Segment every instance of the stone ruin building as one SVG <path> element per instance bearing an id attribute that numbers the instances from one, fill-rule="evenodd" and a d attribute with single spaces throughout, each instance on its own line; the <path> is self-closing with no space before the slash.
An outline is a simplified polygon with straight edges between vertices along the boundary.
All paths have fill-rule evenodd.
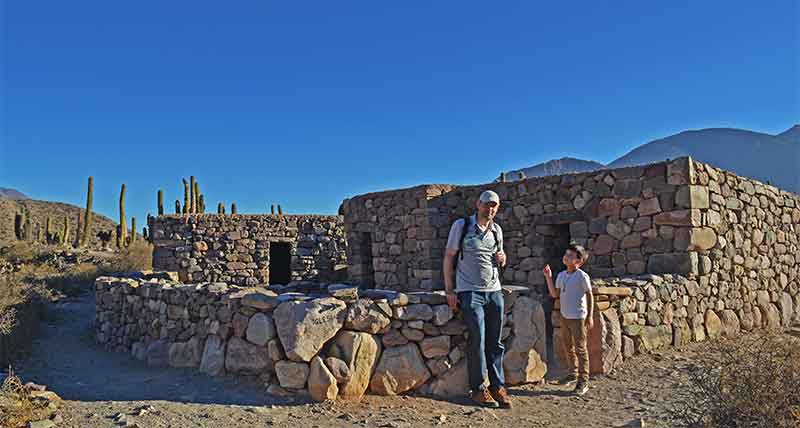
<path id="1" fill-rule="evenodd" d="M 441 267 L 444 247 L 452 220 L 473 212 L 477 195 L 488 187 L 502 198 L 497 220 L 503 227 L 508 266 L 503 270 L 506 323 L 503 334 L 506 351 L 505 372 L 510 384 L 536 382 L 563 359 L 558 341 L 559 303 L 546 296 L 541 268 L 548 262 L 558 272 L 563 251 L 571 240 L 586 246 L 591 255 L 585 268 L 592 277 L 595 294 L 595 327 L 589 334 L 592 373 L 606 373 L 633 355 L 758 329 L 782 329 L 800 320 L 800 196 L 685 157 L 650 165 L 471 186 L 429 185 L 357 196 L 343 201 L 338 216 L 212 215 L 159 216 L 151 219 L 155 269 L 170 272 L 129 277 L 102 277 L 97 280 L 96 340 L 109 349 L 129 353 L 149 364 L 199 368 L 203 373 L 259 376 L 274 394 L 308 394 L 314 399 L 357 399 L 365 393 L 390 394 L 413 392 L 445 397 L 466 392 L 465 325 L 445 304 Z"/>

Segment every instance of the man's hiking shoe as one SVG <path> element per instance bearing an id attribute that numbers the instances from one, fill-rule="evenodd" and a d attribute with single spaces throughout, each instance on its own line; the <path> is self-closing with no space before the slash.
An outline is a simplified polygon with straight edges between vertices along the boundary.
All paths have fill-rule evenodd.
<path id="1" fill-rule="evenodd" d="M 583 396 L 588 390 L 588 384 L 582 381 L 579 381 L 576 385 L 574 390 L 573 393 L 578 396 Z"/>
<path id="2" fill-rule="evenodd" d="M 471 395 L 471 400 L 476 404 L 482 407 L 494 408 L 498 408 L 499 404 L 495 401 L 490 393 L 487 389 L 483 389 L 478 391 L 473 391 Z"/>
<path id="3" fill-rule="evenodd" d="M 512 406 L 511 401 L 508 395 L 506 388 L 502 387 L 496 387 L 490 386 L 489 391 L 494 400 L 499 404 L 499 407 L 506 409 L 510 409 Z"/>
<path id="4" fill-rule="evenodd" d="M 568 385 L 576 382 L 577 380 L 577 376 L 572 374 L 563 377 L 556 382 L 560 385 Z"/>

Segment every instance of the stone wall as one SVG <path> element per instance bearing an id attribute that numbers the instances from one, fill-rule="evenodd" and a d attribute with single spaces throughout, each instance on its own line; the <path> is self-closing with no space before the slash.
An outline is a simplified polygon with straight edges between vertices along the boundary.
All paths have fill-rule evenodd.
<path id="1" fill-rule="evenodd" d="M 290 269 L 289 280 L 331 281 L 346 275 L 346 244 L 341 217 L 312 215 L 240 215 L 194 214 L 190 215 L 167 215 L 150 218 L 148 224 L 154 246 L 153 264 L 155 269 L 178 272 L 183 282 L 219 281 L 243 285 L 253 285 L 274 282 L 276 276 L 270 277 L 270 248 L 278 244 L 289 245 L 290 260 L 280 269 Z"/>
<path id="2" fill-rule="evenodd" d="M 767 291 L 766 285 L 756 292 L 744 294 L 744 299 L 719 292 L 719 288 L 701 285 L 699 281 L 678 275 L 660 275 L 644 275 L 634 278 L 615 278 L 592 280 L 595 297 L 594 327 L 589 333 L 590 368 L 592 373 L 609 373 L 625 360 L 637 354 L 648 353 L 669 346 L 680 348 L 690 342 L 699 342 L 724 337 L 734 337 L 745 332 L 760 330 L 780 330 L 800 320 L 800 290 L 796 281 L 775 292 L 776 300 L 771 300 L 772 293 Z M 559 366 L 565 367 L 563 344 L 560 339 L 560 317 L 557 300 L 553 318 L 556 357 Z"/>
<path id="3" fill-rule="evenodd" d="M 407 189 L 362 195 L 344 201 L 341 207 L 348 241 L 349 272 L 352 280 L 398 290 L 441 289 L 443 285 L 441 267 L 444 249 L 450 226 L 455 219 L 473 212 L 475 201 L 482 190 L 492 189 L 500 195 L 502 205 L 496 220 L 503 227 L 508 264 L 503 274 L 504 283 L 529 286 L 544 292 L 543 264 L 550 263 L 557 272 L 565 245 L 571 240 L 584 245 L 591 253 L 585 269 L 594 278 L 618 277 L 667 273 L 695 276 L 702 287 L 711 287 L 716 296 L 723 282 L 722 294 L 744 306 L 742 283 L 759 281 L 767 286 L 752 284 L 746 287 L 748 295 L 758 289 L 777 291 L 778 287 L 785 288 L 797 276 L 798 266 L 796 257 L 800 224 L 800 199 L 797 195 L 685 158 L 642 166 L 472 186 L 428 185 Z M 770 293 L 770 301 L 775 302 L 778 296 Z"/>
<path id="4" fill-rule="evenodd" d="M 180 284 L 161 273 L 136 278 L 102 277 L 96 280 L 96 340 L 107 349 L 128 353 L 151 366 L 192 367 L 210 375 L 234 374 L 259 377 L 273 394 L 309 394 L 313 400 L 338 399 L 354 400 L 365 394 L 391 395 L 414 392 L 442 397 L 465 394 L 467 389 L 465 350 L 466 326 L 447 306 L 442 292 L 401 293 L 385 290 L 363 290 L 347 285 L 303 284 L 300 294 L 298 286 L 245 288 L 221 283 Z M 526 287 L 505 287 L 504 294 L 506 320 L 503 336 L 506 348 L 505 371 L 507 382 L 513 385 L 542 380 L 547 368 L 541 357 L 545 354 L 545 317 L 542 306 Z"/>

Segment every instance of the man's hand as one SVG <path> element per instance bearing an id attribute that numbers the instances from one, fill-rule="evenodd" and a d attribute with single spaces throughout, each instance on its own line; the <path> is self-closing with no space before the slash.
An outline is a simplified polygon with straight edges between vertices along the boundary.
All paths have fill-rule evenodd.
<path id="1" fill-rule="evenodd" d="M 587 330 L 591 330 L 593 327 L 594 326 L 593 317 L 590 316 L 586 318 L 585 323 L 586 321 Z"/>
<path id="2" fill-rule="evenodd" d="M 458 308 L 458 299 L 456 294 L 452 291 L 446 291 L 446 294 L 447 302 L 451 310 L 455 312 Z"/>
<path id="3" fill-rule="evenodd" d="M 546 279 L 547 278 L 551 278 L 552 276 L 552 271 L 549 265 L 550 264 L 546 264 L 543 269 L 543 273 Z"/>
<path id="4" fill-rule="evenodd" d="M 499 250 L 496 254 L 496 258 L 497 262 L 500 267 L 504 267 L 506 263 L 507 260 L 505 252 Z"/>

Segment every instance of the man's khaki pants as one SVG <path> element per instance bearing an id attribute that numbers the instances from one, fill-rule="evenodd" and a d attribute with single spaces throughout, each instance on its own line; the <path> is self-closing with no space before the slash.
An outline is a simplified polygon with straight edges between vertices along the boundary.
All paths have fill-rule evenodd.
<path id="1" fill-rule="evenodd" d="M 588 383 L 589 377 L 589 358 L 587 344 L 587 331 L 584 319 L 570 319 L 562 318 L 561 331 L 569 373 L 577 377 L 579 381 Z"/>

